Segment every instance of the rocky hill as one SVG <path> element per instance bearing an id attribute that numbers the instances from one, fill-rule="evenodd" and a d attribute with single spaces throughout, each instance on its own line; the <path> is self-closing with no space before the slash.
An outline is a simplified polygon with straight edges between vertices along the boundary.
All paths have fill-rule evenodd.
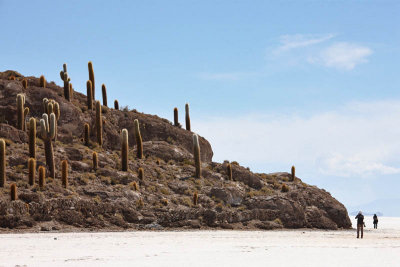
<path id="1" fill-rule="evenodd" d="M 70 102 L 64 96 L 64 89 L 52 82 L 41 88 L 39 78 L 25 77 L 14 71 L 0 72 L 0 136 L 6 143 L 6 183 L 0 189 L 0 231 L 98 230 L 149 229 L 167 229 L 171 228 L 192 229 L 220 228 L 231 229 L 317 228 L 324 229 L 350 228 L 351 224 L 345 207 L 324 190 L 303 183 L 298 177 L 292 178 L 291 174 L 285 172 L 265 174 L 254 173 L 235 162 L 231 162 L 232 176 L 230 181 L 227 169 L 228 162 L 220 163 L 212 162 L 213 153 L 210 143 L 205 139 L 199 136 L 202 173 L 201 178 L 194 178 L 193 133 L 173 124 L 165 119 L 131 110 L 119 110 L 102 106 L 103 142 L 102 147 L 97 143 L 96 122 L 96 111 L 88 108 L 86 96 L 74 91 Z M 49 177 L 49 169 L 46 162 L 39 121 L 44 113 L 43 98 L 52 99 L 59 104 L 60 116 L 58 120 L 56 139 L 53 143 L 55 168 L 56 172 L 55 178 Z M 29 120 L 33 116 L 37 122 L 35 184 L 30 186 L 28 176 L 29 144 Z M 121 129 L 127 129 L 129 134 L 128 171 L 121 171 Z M 25 107 L 30 108 L 25 120 L 24 130 L 18 129 L 17 94 L 25 95 Z M 134 119 L 139 120 L 144 152 L 144 159 L 138 159 L 134 130 Z M 68 186 L 63 185 L 61 167 L 63 159 L 68 161 Z M 37 169 L 42 166 L 46 168 L 45 186 L 39 187 Z M 90 142 L 86 146 L 84 142 L 85 122 L 90 126 Z M 97 152 L 99 168 L 93 169 L 93 152 Z M 12 183 L 16 185 L 16 200 L 11 200 Z M 138 175 L 139 167 L 143 169 L 143 178 Z M 28 83 L 24 89 L 24 78 Z"/>

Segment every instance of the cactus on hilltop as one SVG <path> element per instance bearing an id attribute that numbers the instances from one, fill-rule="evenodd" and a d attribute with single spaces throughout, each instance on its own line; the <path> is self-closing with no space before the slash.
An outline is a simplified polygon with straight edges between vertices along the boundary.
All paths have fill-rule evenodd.
<path id="1" fill-rule="evenodd" d="M 137 157 L 138 159 L 142 159 L 143 157 L 143 147 L 142 138 L 139 125 L 139 122 L 136 118 L 134 121 L 134 133 L 136 141 L 137 149 Z"/>
<path id="2" fill-rule="evenodd" d="M 186 103 L 185 108 L 185 118 L 186 126 L 186 130 L 191 131 L 191 125 L 189 111 L 189 105 L 190 104 Z"/>
<path id="3" fill-rule="evenodd" d="M 233 180 L 232 177 L 232 166 L 229 162 L 227 165 L 227 168 L 228 180 Z"/>
<path id="4" fill-rule="evenodd" d="M 100 101 L 96 101 L 96 129 L 97 141 L 100 146 L 104 145 L 103 144 L 103 134 L 102 136 L 103 128 L 102 110 L 101 106 Z"/>
<path id="5" fill-rule="evenodd" d="M 121 167 L 122 171 L 127 171 L 128 169 L 128 153 L 129 149 L 128 136 L 128 131 L 127 129 L 123 129 L 121 135 L 122 140 L 121 145 Z"/>
<path id="6" fill-rule="evenodd" d="M 176 106 L 174 109 L 174 126 L 179 126 L 178 115 L 178 109 Z"/>
<path id="7" fill-rule="evenodd" d="M 92 86 L 93 86 L 91 81 L 89 79 L 87 82 L 87 103 L 88 109 L 89 111 L 93 109 L 93 91 Z"/>
<path id="8" fill-rule="evenodd" d="M 102 92 L 103 106 L 106 106 L 107 108 L 107 92 L 105 84 L 102 84 Z"/>
<path id="9" fill-rule="evenodd" d="M 193 151 L 195 162 L 195 169 L 196 167 L 195 176 L 196 178 L 200 178 L 201 176 L 201 163 L 200 152 L 200 148 L 198 136 L 197 134 L 193 134 Z"/>
<path id="10" fill-rule="evenodd" d="M 89 79 L 91 81 L 92 85 L 92 97 L 94 101 L 95 98 L 95 81 L 94 74 L 93 65 L 91 61 L 88 62 Z"/>
<path id="11" fill-rule="evenodd" d="M 44 142 L 46 163 L 49 169 L 50 173 L 50 177 L 55 178 L 55 169 L 54 160 L 53 145 L 52 140 L 53 140 L 55 136 L 56 126 L 56 117 L 54 113 L 50 113 L 50 122 L 47 114 L 43 114 L 41 121 L 40 119 L 41 137 Z"/>
<path id="12" fill-rule="evenodd" d="M 46 80 L 44 76 L 45 75 L 41 75 L 39 79 L 40 87 L 46 88 Z"/>
<path id="13" fill-rule="evenodd" d="M 114 103 L 114 108 L 115 110 L 119 110 L 119 105 L 118 100 L 115 100 Z"/>
<path id="14" fill-rule="evenodd" d="M 291 169 L 291 181 L 294 181 L 295 179 L 295 166 L 292 166 Z"/>

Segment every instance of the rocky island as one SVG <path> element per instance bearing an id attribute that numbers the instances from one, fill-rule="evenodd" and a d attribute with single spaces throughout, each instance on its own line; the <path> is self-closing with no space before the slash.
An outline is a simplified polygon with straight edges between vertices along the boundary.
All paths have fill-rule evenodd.
<path id="1" fill-rule="evenodd" d="M 62 86 L 46 82 L 45 77 L 25 77 L 15 71 L 0 72 L 0 232 L 73 231 L 112 231 L 150 229 L 259 229 L 304 228 L 333 229 L 350 228 L 351 224 L 346 208 L 326 191 L 304 183 L 295 174 L 295 167 L 290 172 L 268 173 L 254 173 L 234 161 L 212 162 L 213 152 L 209 142 L 191 131 L 190 125 L 189 106 L 186 106 L 184 127 L 179 122 L 178 109 L 174 109 L 174 122 L 159 117 L 120 107 L 117 100 L 110 106 L 107 101 L 107 89 L 103 84 L 101 97 L 94 95 L 95 85 L 93 67 L 89 62 L 89 79 L 87 85 L 87 95 L 74 91 L 65 64 L 60 74 Z"/>

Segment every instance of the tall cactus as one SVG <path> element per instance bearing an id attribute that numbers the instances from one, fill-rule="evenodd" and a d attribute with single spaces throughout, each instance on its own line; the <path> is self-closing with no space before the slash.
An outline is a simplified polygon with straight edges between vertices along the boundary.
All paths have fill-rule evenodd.
<path id="1" fill-rule="evenodd" d="M 101 106 L 100 101 L 96 101 L 96 127 L 97 141 L 100 146 L 104 145 L 103 144 L 103 134 L 102 136 L 103 128 L 102 110 Z"/>
<path id="2" fill-rule="evenodd" d="M 13 183 L 12 185 L 11 183 L 10 189 L 10 193 L 11 201 L 14 201 L 18 199 L 17 192 L 17 187 L 15 183 Z"/>
<path id="3" fill-rule="evenodd" d="M 89 141 L 90 131 L 90 127 L 88 123 L 85 123 L 84 128 L 84 144 L 87 146 L 89 146 Z"/>
<path id="4" fill-rule="evenodd" d="M 62 170 L 62 184 L 64 188 L 67 188 L 68 186 L 68 162 L 67 160 L 63 160 L 61 164 Z"/>
<path id="5" fill-rule="evenodd" d="M 69 87 L 70 97 L 71 101 L 73 98 L 74 92 L 73 88 L 72 83 L 69 83 Z"/>
<path id="6" fill-rule="evenodd" d="M 200 151 L 200 147 L 199 143 L 198 136 L 199 135 L 195 134 L 193 136 L 193 151 L 195 162 L 195 169 L 196 167 L 195 176 L 196 178 L 200 178 L 201 176 L 201 166 Z"/>
<path id="7" fill-rule="evenodd" d="M 185 118 L 186 126 L 186 130 L 191 131 L 191 125 L 189 111 L 189 105 L 190 104 L 186 103 L 185 108 Z"/>
<path id="8" fill-rule="evenodd" d="M 129 147 L 128 138 L 128 130 L 123 128 L 121 136 L 122 140 L 121 145 L 122 143 L 121 150 L 121 167 L 122 171 L 127 171 L 128 169 L 128 151 Z"/>
<path id="9" fill-rule="evenodd" d="M 64 74 L 67 73 L 67 65 L 65 62 L 63 65 L 63 69 L 64 70 L 60 71 L 60 76 L 61 80 L 65 81 L 64 80 Z"/>
<path id="10" fill-rule="evenodd" d="M 42 75 L 41 75 L 39 80 L 40 86 L 41 87 L 46 88 L 46 80 L 44 76 Z"/>
<path id="11" fill-rule="evenodd" d="M 52 141 L 55 136 L 56 122 L 56 117 L 54 113 L 50 113 L 50 124 L 49 122 L 48 115 L 43 113 L 43 117 L 40 121 L 41 132 L 41 136 L 44 142 L 45 150 L 46 163 L 49 169 L 50 173 L 50 177 L 55 178 L 55 166 L 54 162 L 53 145 Z"/>
<path id="12" fill-rule="evenodd" d="M 102 84 L 102 92 L 103 106 L 106 106 L 107 108 L 107 92 L 105 84 Z"/>
<path id="13" fill-rule="evenodd" d="M 114 103 L 114 108 L 115 110 L 119 110 L 119 104 L 118 100 L 115 100 Z"/>
<path id="14" fill-rule="evenodd" d="M 179 126 L 178 115 L 178 109 L 176 106 L 174 109 L 174 126 Z"/>
<path id="15" fill-rule="evenodd" d="M 70 79 L 67 73 L 68 72 L 64 72 L 64 78 L 63 76 L 64 86 L 64 96 L 67 101 L 70 101 Z"/>
<path id="16" fill-rule="evenodd" d="M 17 128 L 20 130 L 24 130 L 25 126 L 25 114 L 27 115 L 29 112 L 29 108 L 26 108 L 24 107 L 25 103 L 25 95 L 21 94 L 18 94 L 16 99 L 17 105 Z"/>
<path id="17" fill-rule="evenodd" d="M 98 168 L 98 154 L 97 152 L 93 152 L 92 157 L 93 165 L 93 169 L 95 172 Z"/>
<path id="18" fill-rule="evenodd" d="M 0 139 L 0 187 L 4 187 L 6 182 L 6 145 L 4 140 L 2 139 Z"/>
<path id="19" fill-rule="evenodd" d="M 134 121 L 134 133 L 136 141 L 137 147 L 137 157 L 138 159 L 142 159 L 143 157 L 143 148 L 142 137 L 140 131 L 139 122 L 136 118 Z"/>
<path id="20" fill-rule="evenodd" d="M 28 161 L 28 171 L 29 185 L 33 186 L 35 183 L 36 166 L 36 160 L 34 158 L 30 158 Z"/>
<path id="21" fill-rule="evenodd" d="M 88 62 L 89 79 L 91 81 L 92 85 L 92 98 L 95 99 L 95 81 L 94 74 L 93 65 L 91 61 Z"/>
<path id="22" fill-rule="evenodd" d="M 36 119 L 32 117 L 29 121 L 29 155 L 30 157 L 35 159 L 36 157 Z"/>
<path id="23" fill-rule="evenodd" d="M 294 181 L 295 179 L 295 166 L 292 166 L 291 169 L 291 181 Z"/>
<path id="24" fill-rule="evenodd" d="M 22 81 L 23 88 L 26 89 L 27 89 L 28 85 L 28 83 L 27 79 L 24 78 Z"/>
<path id="25" fill-rule="evenodd" d="M 227 165 L 227 168 L 228 180 L 232 180 L 232 166 L 229 162 Z"/>
<path id="26" fill-rule="evenodd" d="M 39 185 L 40 189 L 43 189 L 45 185 L 46 181 L 46 171 L 44 167 L 42 166 L 41 165 L 38 169 L 39 177 Z"/>
<path id="27" fill-rule="evenodd" d="M 93 86 L 92 83 L 89 79 L 87 82 L 87 103 L 88 109 L 89 111 L 93 109 L 93 88 L 92 90 Z"/>

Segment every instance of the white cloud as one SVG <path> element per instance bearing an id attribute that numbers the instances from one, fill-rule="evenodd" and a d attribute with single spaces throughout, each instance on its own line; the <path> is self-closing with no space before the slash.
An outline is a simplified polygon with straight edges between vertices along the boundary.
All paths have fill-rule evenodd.
<path id="1" fill-rule="evenodd" d="M 354 69 L 356 65 L 367 62 L 367 57 L 372 54 L 372 50 L 367 47 L 343 42 L 333 44 L 321 51 L 319 58 L 325 66 L 330 67 L 334 67 L 339 69 L 350 70 Z"/>
<path id="2" fill-rule="evenodd" d="M 396 174 L 400 172 L 400 101 L 381 101 L 383 102 L 352 103 L 335 110 L 309 116 L 288 115 L 276 114 L 256 115 L 252 114 L 237 118 L 221 117 L 195 122 L 198 132 L 210 141 L 214 149 L 216 161 L 229 160 L 236 160 L 259 171 L 282 171 L 282 166 L 287 169 L 293 164 L 316 174 L 355 177 L 369 177 L 376 175 Z"/>
<path id="3" fill-rule="evenodd" d="M 281 44 L 278 48 L 273 51 L 276 53 L 278 53 L 301 47 L 305 47 L 321 43 L 331 39 L 334 37 L 334 34 L 318 35 L 312 35 L 297 34 L 293 35 L 283 35 L 279 37 Z"/>

